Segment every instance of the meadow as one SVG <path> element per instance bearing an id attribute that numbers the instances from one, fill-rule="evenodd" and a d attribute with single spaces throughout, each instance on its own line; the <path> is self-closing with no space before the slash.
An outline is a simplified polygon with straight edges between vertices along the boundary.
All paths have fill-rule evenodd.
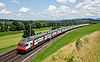
<path id="1" fill-rule="evenodd" d="M 56 42 L 49 46 L 45 49 L 37 56 L 30 62 L 41 62 L 46 58 L 57 51 L 58 50 L 68 44 L 84 36 L 88 34 L 91 34 L 92 32 L 100 30 L 100 23 L 92 25 L 84 27 L 83 27 L 77 30 L 71 32 L 67 34 L 60 39 L 59 38 Z"/>
<path id="2" fill-rule="evenodd" d="M 16 47 L 20 39 L 21 41 L 22 37 L 23 31 L 11 31 L 9 32 L 0 32 L 0 54 L 12 49 Z M 34 30 L 36 34 L 38 33 L 45 32 L 51 30 L 51 27 L 44 27 L 46 28 L 34 29 Z"/>

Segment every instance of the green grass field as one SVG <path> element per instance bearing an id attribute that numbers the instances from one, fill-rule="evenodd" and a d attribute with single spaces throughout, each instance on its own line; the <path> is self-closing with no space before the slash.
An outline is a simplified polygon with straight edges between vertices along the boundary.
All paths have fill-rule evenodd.
<path id="1" fill-rule="evenodd" d="M 22 31 L 11 31 L 7 32 L 0 32 L 0 37 L 3 36 L 12 35 L 20 33 L 22 33 Z"/>
<path id="2" fill-rule="evenodd" d="M 100 23 L 93 25 L 84 27 L 69 33 L 63 37 L 61 39 L 57 40 L 58 41 L 54 43 L 42 51 L 39 55 L 34 58 L 31 62 L 41 62 L 47 57 L 55 52 L 59 49 L 71 42 L 72 42 L 82 37 L 95 31 L 96 31 L 100 30 Z"/>
<path id="3" fill-rule="evenodd" d="M 12 35 L 16 34 L 23 33 L 23 31 L 11 31 L 7 32 L 0 32 L 0 37 L 3 36 Z M 47 31 L 51 29 L 51 27 L 47 27 L 43 28 L 35 29 L 34 30 L 36 34 L 38 33 Z"/>
<path id="4" fill-rule="evenodd" d="M 15 31 L 11 32 L 0 32 L 0 54 L 12 49 L 16 47 L 18 42 L 22 37 L 22 33 L 23 35 L 22 31 Z M 35 31 L 35 33 L 45 32 L 51 29 L 51 27 L 44 27 L 46 28 L 34 29 Z"/>

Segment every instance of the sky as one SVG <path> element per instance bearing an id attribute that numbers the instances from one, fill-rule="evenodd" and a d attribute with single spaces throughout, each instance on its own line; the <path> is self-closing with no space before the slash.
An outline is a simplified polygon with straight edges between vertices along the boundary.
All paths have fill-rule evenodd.
<path id="1" fill-rule="evenodd" d="M 65 19 L 69 19 L 84 18 L 100 18 L 100 0 L 0 0 L 0 19 L 8 19 L 23 20 L 54 20 Z"/>

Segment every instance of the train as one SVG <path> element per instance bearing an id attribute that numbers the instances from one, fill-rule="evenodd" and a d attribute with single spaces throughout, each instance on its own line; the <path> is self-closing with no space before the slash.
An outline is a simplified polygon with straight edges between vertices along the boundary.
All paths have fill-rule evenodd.
<path id="1" fill-rule="evenodd" d="M 60 28 L 53 30 L 48 31 L 43 33 L 31 36 L 27 37 L 29 38 L 24 38 L 19 41 L 17 47 L 17 51 L 20 52 L 24 52 L 29 51 L 37 47 L 51 39 L 61 34 L 71 30 L 74 29 L 85 26 L 90 25 L 88 24 L 80 24 L 78 25 L 74 25 L 61 28 Z"/>

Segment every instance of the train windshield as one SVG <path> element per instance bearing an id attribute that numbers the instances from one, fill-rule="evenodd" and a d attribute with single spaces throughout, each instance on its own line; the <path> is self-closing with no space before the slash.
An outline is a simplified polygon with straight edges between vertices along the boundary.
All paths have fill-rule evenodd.
<path id="1" fill-rule="evenodd" d="M 19 42 L 18 46 L 25 47 L 29 45 L 27 44 L 20 44 Z"/>

